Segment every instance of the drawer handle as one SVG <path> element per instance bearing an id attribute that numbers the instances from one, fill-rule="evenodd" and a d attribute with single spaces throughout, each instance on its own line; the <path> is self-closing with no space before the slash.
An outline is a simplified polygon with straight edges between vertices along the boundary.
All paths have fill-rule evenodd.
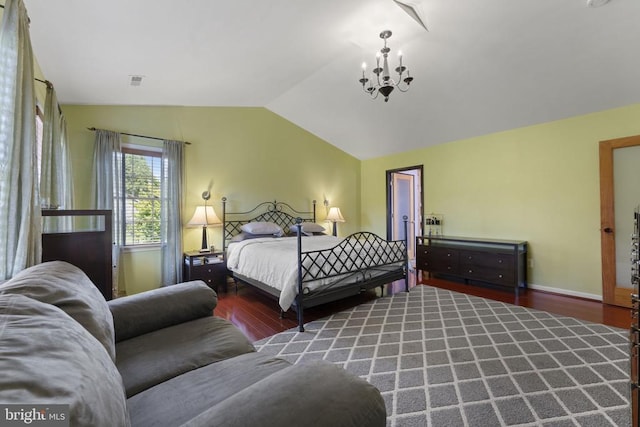
<path id="1" fill-rule="evenodd" d="M 500 273 L 498 277 L 501 279 L 503 278 L 503 275 L 501 274 Z"/>
<path id="2" fill-rule="evenodd" d="M 450 269 L 453 267 L 449 266 L 447 268 L 448 270 L 452 270 Z"/>
<path id="3" fill-rule="evenodd" d="M 499 258 L 498 263 L 503 263 L 503 261 L 504 260 L 500 259 Z"/>
<path id="4" fill-rule="evenodd" d="M 447 256 L 450 257 L 451 255 L 451 253 L 447 253 Z"/>
<path id="5" fill-rule="evenodd" d="M 474 258 L 472 256 L 468 256 L 469 261 L 470 260 Z"/>
<path id="6" fill-rule="evenodd" d="M 470 270 L 467 272 L 472 273 L 473 273 L 473 270 Z"/>

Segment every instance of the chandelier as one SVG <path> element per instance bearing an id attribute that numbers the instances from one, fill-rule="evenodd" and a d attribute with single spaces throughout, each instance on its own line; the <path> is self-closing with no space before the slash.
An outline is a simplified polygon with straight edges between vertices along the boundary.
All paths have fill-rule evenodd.
<path id="1" fill-rule="evenodd" d="M 384 101 L 387 102 L 391 93 L 396 88 L 402 92 L 408 91 L 410 84 L 414 79 L 410 76 L 409 71 L 402 63 L 402 53 L 398 51 L 399 62 L 399 66 L 394 69 L 397 74 L 397 81 L 391 78 L 389 70 L 388 60 L 388 56 L 390 49 L 387 45 L 387 39 L 391 37 L 392 33 L 389 29 L 380 33 L 380 38 L 384 39 L 384 46 L 376 55 L 376 66 L 372 71 L 377 77 L 366 78 L 365 74 L 366 70 L 366 63 L 362 63 L 362 77 L 359 81 L 362 85 L 363 90 L 367 93 L 374 99 L 380 94 L 384 97 Z M 382 67 L 380 62 L 382 56 Z M 406 75 L 403 79 L 403 77 L 406 71 Z"/>

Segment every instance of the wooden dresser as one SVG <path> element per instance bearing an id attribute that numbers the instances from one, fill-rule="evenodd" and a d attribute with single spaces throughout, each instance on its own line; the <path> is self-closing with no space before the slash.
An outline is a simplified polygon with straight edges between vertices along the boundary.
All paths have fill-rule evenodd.
<path id="1" fill-rule="evenodd" d="M 527 273 L 526 269 L 527 255 L 527 241 L 521 241 L 473 238 L 467 237 L 437 236 L 418 236 L 416 240 L 416 268 L 439 276 L 450 276 L 463 279 L 468 283 L 474 282 L 491 284 L 511 288 L 515 291 L 517 296 L 520 287 L 527 288 Z"/>
<path id="2" fill-rule="evenodd" d="M 113 298 L 112 286 L 112 252 L 113 248 L 112 231 L 112 210 L 49 210 L 43 209 L 42 262 L 58 260 L 69 262 L 83 270 L 108 301 Z"/>

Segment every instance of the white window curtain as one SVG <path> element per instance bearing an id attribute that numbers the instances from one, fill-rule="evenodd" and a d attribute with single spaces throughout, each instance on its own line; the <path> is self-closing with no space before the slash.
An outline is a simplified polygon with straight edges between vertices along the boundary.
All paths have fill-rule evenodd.
<path id="1" fill-rule="evenodd" d="M 41 161 L 40 192 L 40 199 L 42 208 L 63 209 L 72 209 L 73 190 L 69 154 L 68 150 L 66 121 L 59 108 L 55 91 L 51 83 L 47 82 L 47 86 L 44 110 L 44 116 Z M 43 227 L 47 231 L 69 231 L 71 224 L 71 217 L 47 217 Z"/>
<path id="2" fill-rule="evenodd" d="M 162 286 L 166 286 L 182 282 L 182 212 L 183 190 L 184 150 L 184 142 L 164 140 L 163 144 L 161 188 L 161 232 L 162 254 L 162 272 L 161 276 Z"/>
<path id="3" fill-rule="evenodd" d="M 118 283 L 119 261 L 122 242 L 122 219 L 121 215 L 123 194 L 121 182 L 121 171 L 122 167 L 121 154 L 121 138 L 119 133 L 105 130 L 97 129 L 95 138 L 93 166 L 93 200 L 95 209 L 107 209 L 112 210 L 112 221 L 113 227 L 112 231 L 113 245 L 112 261 L 113 273 L 113 296 L 118 297 L 119 293 Z"/>
<path id="4" fill-rule="evenodd" d="M 41 220 L 37 182 L 35 113 L 36 107 L 33 66 L 33 56 L 29 32 L 27 12 L 22 0 L 7 0 L 0 28 L 0 280 L 7 279 L 25 268 L 41 262 Z"/>

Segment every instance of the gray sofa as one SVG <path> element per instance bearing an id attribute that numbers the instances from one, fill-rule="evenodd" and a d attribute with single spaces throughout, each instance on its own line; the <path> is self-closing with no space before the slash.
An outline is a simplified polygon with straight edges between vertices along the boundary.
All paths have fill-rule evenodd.
<path id="1" fill-rule="evenodd" d="M 218 301 L 215 292 L 199 281 L 180 284 L 106 302 L 97 289 L 82 271 L 67 263 L 55 261 L 28 268 L 0 286 L 0 404 L 37 405 L 68 404 L 71 426 L 335 426 L 384 426 L 386 422 L 385 406 L 378 389 L 327 361 L 293 365 L 286 361 L 256 352 L 251 343 L 230 323 L 211 314 Z"/>

